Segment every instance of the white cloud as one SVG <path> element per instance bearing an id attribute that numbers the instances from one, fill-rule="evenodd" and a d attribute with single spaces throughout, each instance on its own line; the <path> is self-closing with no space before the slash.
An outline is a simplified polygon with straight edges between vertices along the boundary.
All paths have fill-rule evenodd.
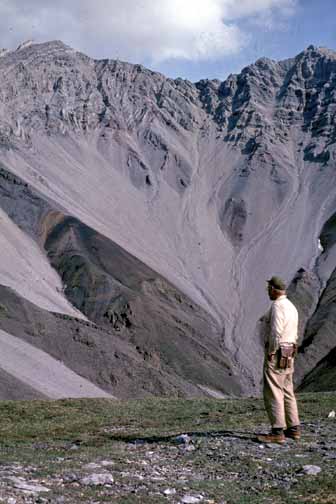
<path id="1" fill-rule="evenodd" d="M 295 10 L 296 0 L 57 0 L 0 0 L 0 26 L 4 46 L 11 47 L 25 39 L 32 38 L 38 41 L 56 39 L 60 39 L 74 47 L 96 57 L 110 57 L 133 61 L 157 63 L 175 58 L 193 61 L 212 60 L 228 55 L 238 53 L 246 44 L 250 36 L 239 27 L 239 21 L 250 17 L 256 21 L 266 19 L 270 23 L 275 16 L 291 16 Z"/>
<path id="2" fill-rule="evenodd" d="M 297 0 L 224 0 L 222 3 L 223 5 L 225 17 L 232 20 L 250 16 L 268 15 L 276 14 L 289 15 L 293 14 L 297 5 Z"/>

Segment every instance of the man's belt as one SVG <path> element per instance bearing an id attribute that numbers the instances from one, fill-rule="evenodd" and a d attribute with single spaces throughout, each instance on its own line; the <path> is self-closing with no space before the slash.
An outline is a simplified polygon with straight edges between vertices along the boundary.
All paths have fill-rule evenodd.
<path id="1" fill-rule="evenodd" d="M 277 367 L 281 369 L 289 369 L 293 367 L 293 364 L 294 358 L 297 352 L 297 344 L 284 343 L 280 344 L 280 348 L 278 349 L 276 353 L 277 359 Z"/>
<path id="2" fill-rule="evenodd" d="M 289 369 L 293 367 L 294 358 L 297 353 L 297 348 L 298 348 L 296 344 L 288 343 L 281 343 L 279 349 L 274 353 L 268 355 L 268 360 L 271 362 L 276 362 L 278 369 Z"/>

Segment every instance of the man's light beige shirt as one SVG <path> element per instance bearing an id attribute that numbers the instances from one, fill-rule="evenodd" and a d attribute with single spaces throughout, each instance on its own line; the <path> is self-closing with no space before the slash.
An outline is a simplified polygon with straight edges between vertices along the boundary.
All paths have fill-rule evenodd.
<path id="1" fill-rule="evenodd" d="M 280 344 L 287 343 L 296 343 L 298 336 L 298 313 L 296 308 L 290 300 L 284 295 L 276 299 L 273 303 L 269 313 L 270 315 L 270 330 L 268 340 L 269 345 L 268 352 L 271 353 L 275 352 L 280 346 Z"/>

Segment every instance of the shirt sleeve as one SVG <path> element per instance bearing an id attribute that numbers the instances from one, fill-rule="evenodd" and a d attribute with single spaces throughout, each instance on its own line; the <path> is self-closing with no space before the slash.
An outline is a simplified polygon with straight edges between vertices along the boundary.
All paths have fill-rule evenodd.
<path id="1" fill-rule="evenodd" d="M 268 347 L 269 345 L 270 332 L 271 316 L 271 307 L 264 315 L 261 320 L 261 331 L 262 341 L 264 345 Z"/>
<path id="2" fill-rule="evenodd" d="M 273 353 L 277 351 L 280 345 L 281 336 L 283 332 L 285 319 L 284 316 L 283 311 L 277 303 L 273 303 L 271 311 L 271 327 L 270 340 L 269 353 Z"/>

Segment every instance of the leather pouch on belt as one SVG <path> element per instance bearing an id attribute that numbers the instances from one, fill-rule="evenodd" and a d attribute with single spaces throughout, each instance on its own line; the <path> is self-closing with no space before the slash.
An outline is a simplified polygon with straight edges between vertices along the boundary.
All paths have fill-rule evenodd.
<path id="1" fill-rule="evenodd" d="M 295 350 L 294 345 L 281 345 L 278 351 L 277 350 L 278 364 L 278 368 L 281 369 L 288 369 L 292 367 L 293 365 L 293 358 L 295 354 Z"/>

